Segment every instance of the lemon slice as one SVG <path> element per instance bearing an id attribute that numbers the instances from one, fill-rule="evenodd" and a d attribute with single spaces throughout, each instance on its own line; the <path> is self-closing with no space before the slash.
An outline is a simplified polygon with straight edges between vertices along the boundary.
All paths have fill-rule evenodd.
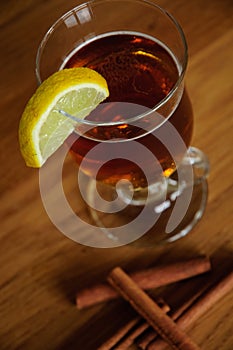
<path id="1" fill-rule="evenodd" d="M 22 115 L 19 126 L 19 142 L 22 155 L 27 165 L 31 167 L 41 167 L 45 162 L 63 143 L 68 136 L 74 131 L 76 123 L 59 112 L 61 110 L 80 119 L 84 118 L 102 102 L 109 94 L 107 84 L 104 78 L 97 72 L 88 68 L 79 67 L 61 70 L 52 75 L 40 85 L 27 104 Z"/>

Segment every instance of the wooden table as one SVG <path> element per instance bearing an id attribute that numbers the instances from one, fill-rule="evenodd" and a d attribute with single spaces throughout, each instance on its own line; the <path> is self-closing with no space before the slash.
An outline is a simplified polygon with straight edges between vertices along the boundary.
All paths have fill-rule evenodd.
<path id="1" fill-rule="evenodd" d="M 204 217 L 187 237 L 173 244 L 153 249 L 134 249 L 129 246 L 115 248 L 111 250 L 92 248 L 80 245 L 68 239 L 54 227 L 43 208 L 38 185 L 38 170 L 26 168 L 19 152 L 17 136 L 18 123 L 25 104 L 36 88 L 36 81 L 34 72 L 36 50 L 42 37 L 50 25 L 63 13 L 77 4 L 77 0 L 64 1 L 60 0 L 26 0 L 22 1 L 11 0 L 0 3 L 1 89 L 1 193 L 0 276 L 0 349 L 57 349 L 96 349 L 99 344 L 117 329 L 127 315 L 129 310 L 123 301 L 114 302 L 100 305 L 81 311 L 77 310 L 74 303 L 76 290 L 89 284 L 103 279 L 112 267 L 120 265 L 129 271 L 139 268 L 204 254 L 211 256 L 220 273 L 224 272 L 226 263 L 232 262 L 233 246 L 232 204 L 233 192 L 232 180 L 233 176 L 232 158 L 233 72 L 233 52 L 232 48 L 233 36 L 232 24 L 233 16 L 233 4 L 231 0 L 197 0 L 193 1 L 177 0 L 172 1 L 162 0 L 156 2 L 168 10 L 178 19 L 184 30 L 189 45 L 189 64 L 186 76 L 186 84 L 191 97 L 195 114 L 195 132 L 192 144 L 202 149 L 208 156 L 211 164 L 211 171 L 209 179 L 209 200 Z M 203 349 L 214 350 L 231 350 L 233 346 L 233 293 L 230 293 L 192 326 L 188 333 Z"/>

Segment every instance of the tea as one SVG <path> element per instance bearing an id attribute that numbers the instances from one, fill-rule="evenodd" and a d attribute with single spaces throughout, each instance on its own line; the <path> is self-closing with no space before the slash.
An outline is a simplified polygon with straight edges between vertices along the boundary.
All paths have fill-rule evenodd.
<path id="1" fill-rule="evenodd" d="M 68 142 L 71 146 L 71 152 L 79 165 L 84 157 L 86 166 L 81 169 L 90 176 L 94 175 L 99 164 L 103 164 L 99 170 L 96 179 L 114 185 L 121 179 L 126 179 L 131 181 L 135 188 L 147 186 L 147 182 L 143 170 L 134 162 L 112 154 L 112 159 L 105 163 L 100 149 L 98 157 L 92 158 L 86 157 L 87 153 L 102 141 L 106 140 L 115 142 L 128 140 L 127 143 L 136 138 L 138 142 L 152 152 L 161 165 L 164 175 L 168 176 L 174 172 L 176 168 L 174 160 L 164 144 L 157 139 L 153 133 L 146 133 L 144 128 L 127 122 L 128 115 L 125 111 L 124 105 L 130 105 L 141 106 L 141 112 L 151 109 L 165 98 L 174 87 L 179 77 L 179 68 L 172 54 L 165 46 L 151 38 L 137 33 L 115 32 L 104 36 L 100 36 L 84 44 L 68 57 L 64 67 L 67 68 L 83 66 L 96 70 L 107 80 L 110 94 L 105 108 L 105 103 L 100 108 L 93 112 L 90 118 L 99 121 L 115 122 L 122 118 L 126 119 L 125 123 L 120 125 L 98 126 L 92 128 L 81 137 L 77 137 L 75 133 L 69 138 Z M 183 96 L 174 110 L 173 114 L 169 116 L 169 120 L 177 130 L 186 145 L 190 144 L 193 126 L 193 117 L 191 105 L 185 90 Z M 123 142 L 117 142 L 117 147 L 120 147 L 124 155 L 124 147 L 129 147 Z M 144 166 L 150 168 L 150 160 L 144 158 Z M 180 150 L 178 149 L 173 152 L 179 154 Z M 166 128 L 165 122 L 160 128 Z M 152 173 L 152 177 L 156 175 Z"/>

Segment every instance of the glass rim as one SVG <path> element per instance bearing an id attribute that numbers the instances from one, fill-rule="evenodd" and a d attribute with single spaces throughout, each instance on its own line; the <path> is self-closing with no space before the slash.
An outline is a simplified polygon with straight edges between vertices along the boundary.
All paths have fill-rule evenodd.
<path id="1" fill-rule="evenodd" d="M 166 10 L 160 6 L 149 0 L 123 0 L 131 3 L 147 4 L 153 8 L 155 8 L 168 18 L 175 26 L 178 32 L 182 42 L 183 46 L 183 61 L 181 65 L 181 70 L 177 72 L 179 75 L 176 82 L 172 88 L 167 95 L 156 104 L 153 108 L 149 108 L 149 111 L 148 111 L 127 119 L 123 119 L 119 121 L 103 122 L 98 122 L 85 119 L 80 119 L 76 117 L 65 112 L 63 115 L 78 122 L 82 124 L 97 126 L 108 126 L 119 125 L 127 123 L 134 122 L 143 118 L 149 114 L 155 112 L 164 105 L 174 95 L 176 91 L 179 87 L 182 82 L 187 68 L 188 60 L 188 47 L 186 39 L 183 30 L 181 26 L 174 16 Z M 46 44 L 49 39 L 50 35 L 55 31 L 56 27 L 72 14 L 73 12 L 83 8 L 89 5 L 105 3 L 110 3 L 122 1 L 122 0 L 90 0 L 82 3 L 74 7 L 66 12 L 57 19 L 49 28 L 43 37 L 39 45 L 36 56 L 36 75 L 38 83 L 41 84 L 43 80 L 41 78 L 40 69 L 40 65 L 41 57 L 43 52 L 43 48 Z M 166 120 L 169 119 L 170 115 L 164 119 Z"/>

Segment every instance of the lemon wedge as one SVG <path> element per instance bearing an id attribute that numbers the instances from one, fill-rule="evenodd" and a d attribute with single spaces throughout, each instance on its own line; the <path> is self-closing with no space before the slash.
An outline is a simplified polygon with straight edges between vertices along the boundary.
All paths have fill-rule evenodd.
<path id="1" fill-rule="evenodd" d="M 42 166 L 46 161 L 63 143 L 67 138 L 75 129 L 76 122 L 59 112 L 61 110 L 80 119 L 84 118 L 101 103 L 104 99 L 108 97 L 109 93 L 106 81 L 98 72 L 88 68 L 81 67 L 65 69 L 57 72 L 52 75 L 41 84 L 26 105 L 19 124 L 19 142 L 22 155 L 25 161 L 28 166 L 38 168 Z"/>

